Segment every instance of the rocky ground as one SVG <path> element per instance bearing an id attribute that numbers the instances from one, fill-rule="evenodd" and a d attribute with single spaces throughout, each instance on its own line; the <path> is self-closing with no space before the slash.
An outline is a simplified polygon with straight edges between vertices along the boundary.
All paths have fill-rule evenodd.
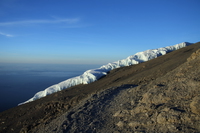
<path id="1" fill-rule="evenodd" d="M 70 88 L 48 96 L 27 104 L 16 107 L 0 113 L 0 132 L 52 132 L 89 132 L 112 132 L 116 133 L 123 132 L 200 132 L 200 59 L 200 42 L 170 53 L 147 62 L 132 66 L 113 70 L 106 76 L 96 82 L 86 85 L 81 85 Z"/>
<path id="2" fill-rule="evenodd" d="M 105 132 L 109 133 L 130 132 L 185 132 L 200 132 L 200 67 L 195 67 L 200 65 L 200 50 L 198 50 L 189 57 L 186 62 L 164 76 L 152 81 L 147 84 L 139 85 L 129 84 L 111 88 L 101 92 L 92 95 L 76 107 L 61 116 L 46 126 L 33 131 L 35 132 L 64 132 L 68 133 L 81 132 Z"/>

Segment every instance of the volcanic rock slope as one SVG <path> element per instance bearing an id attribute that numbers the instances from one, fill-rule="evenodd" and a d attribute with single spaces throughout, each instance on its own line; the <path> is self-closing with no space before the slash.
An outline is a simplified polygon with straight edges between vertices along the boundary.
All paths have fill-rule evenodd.
<path id="1" fill-rule="evenodd" d="M 166 132 L 200 132 L 200 49 L 200 43 L 196 43 L 168 54 L 140 64 L 113 70 L 106 76 L 96 82 L 86 85 L 79 85 L 56 93 L 27 104 L 22 105 L 0 113 L 0 132 L 83 132 Z"/>

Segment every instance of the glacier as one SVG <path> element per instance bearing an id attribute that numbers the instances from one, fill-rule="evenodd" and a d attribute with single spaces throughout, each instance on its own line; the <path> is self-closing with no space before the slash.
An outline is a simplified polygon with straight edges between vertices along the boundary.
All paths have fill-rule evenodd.
<path id="1" fill-rule="evenodd" d="M 141 63 L 158 57 L 159 56 L 164 55 L 175 50 L 191 45 L 191 43 L 185 42 L 171 46 L 163 47 L 161 48 L 148 50 L 141 52 L 139 52 L 124 59 L 111 63 L 109 63 L 98 68 L 85 71 L 82 75 L 68 79 L 57 84 L 51 86 L 42 91 L 36 93 L 33 97 L 26 101 L 22 103 L 21 103 L 17 105 L 21 105 L 38 99 L 44 97 L 48 95 L 62 90 L 67 88 L 81 84 L 88 84 L 97 80 L 103 76 L 107 75 L 108 72 L 114 69 L 126 66 L 128 66 Z"/>

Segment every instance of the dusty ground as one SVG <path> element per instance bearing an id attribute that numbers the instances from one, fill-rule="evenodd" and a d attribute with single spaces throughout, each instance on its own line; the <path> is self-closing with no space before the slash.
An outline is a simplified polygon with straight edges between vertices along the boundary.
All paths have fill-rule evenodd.
<path id="1" fill-rule="evenodd" d="M 81 132 L 105 132 L 109 133 L 130 132 L 186 132 L 190 133 L 193 132 L 200 132 L 200 66 L 200 55 L 200 50 L 199 50 L 188 58 L 187 62 L 186 62 L 164 76 L 152 81 L 147 84 L 139 85 L 129 84 L 118 87 L 111 88 L 101 92 L 92 95 L 87 99 L 83 101 L 79 105 L 50 123 L 49 125 L 36 130 L 33 132 L 64 132 L 68 133 Z"/>
<path id="2" fill-rule="evenodd" d="M 81 85 L 70 88 L 48 96 L 27 104 L 13 108 L 9 110 L 0 113 L 0 132 L 117 132 L 185 132 L 200 132 L 199 125 L 200 98 L 199 94 L 200 86 L 200 69 L 200 56 L 198 52 L 194 53 L 196 51 L 200 48 L 200 42 L 187 47 L 170 53 L 147 62 L 132 66 L 113 70 L 108 75 L 96 82 L 86 85 Z"/>

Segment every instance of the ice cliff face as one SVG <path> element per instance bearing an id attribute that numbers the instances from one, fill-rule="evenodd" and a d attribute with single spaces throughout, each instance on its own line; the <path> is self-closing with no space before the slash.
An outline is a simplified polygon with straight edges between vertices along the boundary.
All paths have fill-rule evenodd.
<path id="1" fill-rule="evenodd" d="M 103 76 L 105 76 L 107 73 L 108 72 L 116 68 L 119 68 L 124 66 L 128 66 L 136 64 L 150 60 L 158 57 L 159 56 L 164 55 L 169 52 L 185 47 L 191 44 L 189 43 L 184 42 L 182 43 L 171 46 L 155 49 L 143 51 L 144 52 L 139 52 L 125 59 L 117 61 L 118 62 L 109 63 L 106 65 L 101 66 L 100 68 L 88 70 L 83 73 L 82 75 L 72 78 L 68 79 L 57 84 L 51 86 L 47 88 L 43 91 L 41 91 L 37 93 L 30 99 L 23 103 L 20 103 L 19 105 L 27 103 L 35 100 L 46 96 L 48 95 L 76 85 L 83 84 L 88 84 L 97 80 Z"/>

